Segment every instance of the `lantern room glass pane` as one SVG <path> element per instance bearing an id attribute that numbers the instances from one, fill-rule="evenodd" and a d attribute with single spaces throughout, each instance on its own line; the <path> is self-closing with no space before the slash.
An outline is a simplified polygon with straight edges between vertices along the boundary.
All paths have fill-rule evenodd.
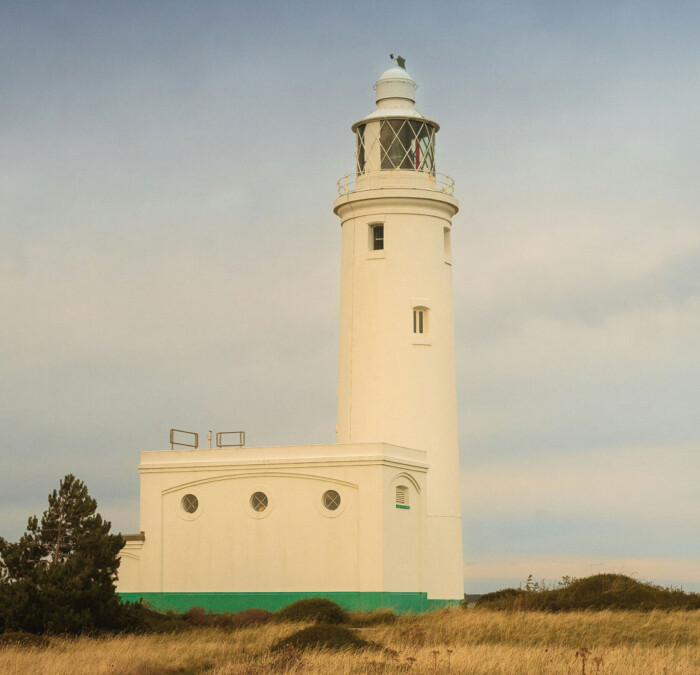
<path id="1" fill-rule="evenodd" d="M 380 131 L 381 169 L 386 170 L 398 169 L 420 171 L 434 173 L 435 169 L 434 152 L 434 127 L 424 122 L 406 119 L 389 119 L 381 121 Z"/>
<path id="2" fill-rule="evenodd" d="M 357 169 L 357 173 L 363 173 L 365 169 L 365 157 L 364 134 L 366 125 L 363 124 L 358 126 L 357 131 L 357 145 L 356 149 Z"/>

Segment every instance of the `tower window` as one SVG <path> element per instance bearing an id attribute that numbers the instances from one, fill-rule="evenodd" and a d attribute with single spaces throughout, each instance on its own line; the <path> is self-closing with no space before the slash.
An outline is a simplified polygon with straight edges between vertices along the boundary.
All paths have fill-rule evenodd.
<path id="1" fill-rule="evenodd" d="M 452 257 L 451 248 L 451 233 L 449 228 L 444 228 L 444 261 L 451 264 Z"/>
<path id="2" fill-rule="evenodd" d="M 413 334 L 427 334 L 427 316 L 428 312 L 427 308 L 423 307 L 415 307 L 413 310 Z"/>
<path id="3" fill-rule="evenodd" d="M 370 250 L 384 250 L 384 224 L 375 224 L 370 226 Z"/>
<path id="4" fill-rule="evenodd" d="M 397 509 L 398 508 L 406 509 L 410 508 L 409 501 L 409 491 L 407 486 L 396 486 L 396 500 L 395 504 Z"/>

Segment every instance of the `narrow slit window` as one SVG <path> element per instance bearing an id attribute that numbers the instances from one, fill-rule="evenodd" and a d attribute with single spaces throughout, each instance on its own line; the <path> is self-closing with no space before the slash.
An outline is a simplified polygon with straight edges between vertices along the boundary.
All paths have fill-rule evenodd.
<path id="1" fill-rule="evenodd" d="M 364 134 L 366 125 L 363 124 L 358 126 L 357 131 L 357 147 L 356 151 L 357 161 L 357 169 L 358 173 L 363 173 L 365 169 L 365 153 Z"/>
<path id="2" fill-rule="evenodd" d="M 451 233 L 449 228 L 444 228 L 444 261 L 450 263 L 452 258 L 451 247 Z"/>
<path id="3" fill-rule="evenodd" d="M 371 225 L 371 250 L 384 250 L 384 228 L 383 224 L 377 224 L 375 225 Z"/>
<path id="4" fill-rule="evenodd" d="M 423 334 L 428 331 L 426 331 L 427 326 L 426 317 L 427 311 L 423 308 L 414 308 L 413 313 L 413 330 L 414 334 Z"/>

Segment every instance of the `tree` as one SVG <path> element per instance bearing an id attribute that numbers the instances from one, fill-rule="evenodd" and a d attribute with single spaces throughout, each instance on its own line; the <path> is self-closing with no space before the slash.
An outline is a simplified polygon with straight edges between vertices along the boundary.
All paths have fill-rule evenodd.
<path id="1" fill-rule="evenodd" d="M 36 516 L 29 518 L 26 532 L 17 543 L 9 543 L 0 537 L 0 630 L 24 630 L 29 632 L 78 633 L 101 629 L 122 628 L 125 620 L 125 609 L 120 603 L 114 584 L 119 564 L 119 553 L 125 543 L 121 536 L 109 533 L 111 525 L 96 512 L 97 504 L 89 495 L 84 483 L 69 473 L 60 483 L 60 488 L 48 496 L 49 506 L 39 521 Z"/>

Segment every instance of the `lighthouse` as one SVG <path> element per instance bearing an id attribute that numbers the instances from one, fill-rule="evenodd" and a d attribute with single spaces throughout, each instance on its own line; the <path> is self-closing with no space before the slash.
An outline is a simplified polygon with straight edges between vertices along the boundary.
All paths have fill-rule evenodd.
<path id="1" fill-rule="evenodd" d="M 440 126 L 415 109 L 416 84 L 398 57 L 396 65 L 383 73 L 375 85 L 376 109 L 351 126 L 356 138 L 355 172 L 340 179 L 334 207 L 342 225 L 341 292 L 337 443 L 383 442 L 425 451 L 428 463 L 425 535 L 425 582 L 428 598 L 458 598 L 463 592 L 459 456 L 456 394 L 451 245 L 452 217 L 459 211 L 452 179 L 436 171 L 436 135 Z"/>
<path id="2" fill-rule="evenodd" d="M 438 124 L 415 110 L 415 85 L 401 58 L 375 83 L 377 109 L 351 127 L 355 137 L 355 171 L 338 180 L 338 194 L 333 207 L 341 222 L 341 291 L 337 437 L 335 444 L 248 448 L 246 441 L 256 430 L 209 433 L 208 447 L 200 447 L 197 432 L 170 429 L 170 448 L 140 453 L 140 520 L 138 533 L 125 536 L 117 589 L 124 600 L 147 600 L 157 608 L 184 611 L 196 605 L 214 611 L 237 611 L 253 607 L 275 610 L 301 598 L 323 596 L 351 610 L 393 609 L 398 612 L 420 612 L 458 603 L 463 597 L 461 527 L 450 238 L 453 218 L 458 209 L 452 179 L 437 172 L 435 146 Z"/>

